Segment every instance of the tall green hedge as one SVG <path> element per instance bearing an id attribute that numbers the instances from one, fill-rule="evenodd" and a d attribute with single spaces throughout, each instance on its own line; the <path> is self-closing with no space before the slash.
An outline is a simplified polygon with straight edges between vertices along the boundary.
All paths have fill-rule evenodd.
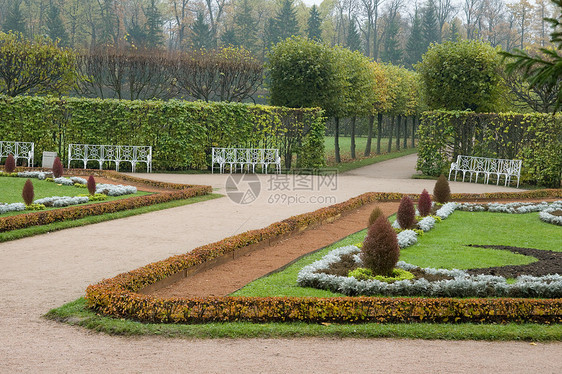
<path id="1" fill-rule="evenodd" d="M 212 103 L 177 101 L 124 101 L 109 99 L 62 98 L 21 96 L 17 97 L 0 96 L 0 141 L 35 141 L 37 161 L 43 151 L 57 151 L 65 160 L 69 143 L 132 145 L 149 145 L 153 147 L 153 164 L 156 169 L 174 170 L 191 168 L 198 169 L 211 165 L 211 147 L 242 147 L 279 148 L 286 167 L 290 167 L 293 153 L 297 154 L 299 166 L 308 168 L 324 166 L 324 146 L 323 137 L 326 125 L 320 109 L 296 109 L 235 103 Z"/>
<path id="2" fill-rule="evenodd" d="M 562 115 L 557 115 L 536 113 L 532 114 L 498 113 L 481 114 L 463 111 L 436 111 L 423 113 L 419 130 L 418 169 L 428 175 L 438 175 L 449 167 L 450 162 L 459 154 L 474 156 L 514 159 L 523 159 L 521 175 L 522 181 L 549 187 L 559 187 L 562 175 Z"/>

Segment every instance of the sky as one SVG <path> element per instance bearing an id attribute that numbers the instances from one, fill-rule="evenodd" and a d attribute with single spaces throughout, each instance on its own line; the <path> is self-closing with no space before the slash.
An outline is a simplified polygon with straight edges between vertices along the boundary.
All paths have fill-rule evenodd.
<path id="1" fill-rule="evenodd" d="M 316 5 L 320 5 L 320 3 L 324 0 L 302 0 L 306 5 L 311 6 L 315 4 Z"/>

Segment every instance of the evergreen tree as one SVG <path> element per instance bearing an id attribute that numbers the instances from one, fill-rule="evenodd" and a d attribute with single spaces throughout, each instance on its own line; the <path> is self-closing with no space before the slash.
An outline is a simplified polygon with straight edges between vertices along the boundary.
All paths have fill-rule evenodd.
<path id="1" fill-rule="evenodd" d="M 309 39 L 318 41 L 322 41 L 322 35 L 321 26 L 322 20 L 318 11 L 316 5 L 313 5 L 310 10 L 309 15 L 307 22 L 307 35 Z"/>
<path id="2" fill-rule="evenodd" d="M 230 28 L 226 28 L 220 38 L 222 45 L 227 46 L 238 46 L 239 44 L 235 34 L 234 30 Z"/>
<path id="3" fill-rule="evenodd" d="M 58 40 L 61 46 L 68 46 L 68 35 L 66 32 L 64 25 L 60 16 L 60 9 L 52 3 L 51 4 L 48 11 L 46 20 L 46 24 L 48 31 L 47 33 L 53 41 Z"/>
<path id="4" fill-rule="evenodd" d="M 190 27 L 192 33 L 191 36 L 191 44 L 194 49 L 209 49 L 213 48 L 213 39 L 212 32 L 210 27 L 205 21 L 204 16 L 202 12 L 198 12 L 197 17 L 195 21 Z"/>
<path id="5" fill-rule="evenodd" d="M 102 21 L 101 30 L 99 38 L 100 42 L 110 45 L 116 45 L 119 37 L 119 20 L 118 16 L 115 11 L 115 5 L 113 0 L 101 0 L 99 4 L 101 8 L 100 10 L 100 14 Z M 142 24 L 142 28 L 146 27 Z M 140 25 L 136 25 L 140 27 Z"/>
<path id="6" fill-rule="evenodd" d="M 448 38 L 449 41 L 456 42 L 460 40 L 460 31 L 456 21 L 455 23 L 455 20 L 452 20 L 450 26 Z"/>
<path id="7" fill-rule="evenodd" d="M 422 14 L 422 25 L 421 32 L 425 48 L 426 49 L 430 44 L 435 42 L 439 40 L 440 32 L 437 18 L 436 13 L 436 8 L 434 0 L 428 0 Z"/>
<path id="8" fill-rule="evenodd" d="M 273 38 L 275 43 L 282 41 L 294 35 L 299 35 L 299 28 L 297 19 L 296 14 L 296 10 L 293 4 L 293 0 L 283 0 L 281 7 L 278 11 L 273 21 L 275 27 L 271 30 L 274 32 Z"/>
<path id="9" fill-rule="evenodd" d="M 238 7 L 237 5 L 234 17 L 234 22 L 236 38 L 240 45 L 250 51 L 254 51 L 256 49 L 257 41 L 256 29 L 257 23 L 252 14 L 253 10 L 248 0 L 243 0 Z"/>
<path id="10" fill-rule="evenodd" d="M 397 19 L 393 18 L 388 25 L 383 43 L 383 50 L 381 56 L 382 61 L 387 62 L 394 64 L 399 64 L 402 59 L 402 51 L 400 45 L 399 38 L 399 34 L 400 28 Z"/>
<path id="11" fill-rule="evenodd" d="M 130 26 L 127 28 L 128 38 L 127 38 L 132 47 L 138 48 L 146 45 L 147 41 L 147 33 L 145 25 L 141 25 L 138 21 L 136 15 L 131 18 Z"/>
<path id="12" fill-rule="evenodd" d="M 425 46 L 421 31 L 422 30 L 421 19 L 420 20 L 418 9 L 416 9 L 414 15 L 412 22 L 411 32 L 406 45 L 406 60 L 407 64 L 411 66 L 420 61 L 422 57 L 426 50 L 426 46 Z"/>
<path id="13" fill-rule="evenodd" d="M 150 4 L 144 11 L 146 19 L 147 20 L 146 25 L 147 47 L 154 48 L 163 45 L 163 20 L 162 15 L 156 4 L 156 0 L 150 0 Z"/>
<path id="14" fill-rule="evenodd" d="M 354 51 L 360 51 L 361 49 L 361 41 L 359 33 L 356 26 L 356 21 L 354 17 L 353 19 L 351 19 L 348 25 L 348 31 L 346 41 L 346 47 L 351 50 Z"/>
<path id="15" fill-rule="evenodd" d="M 20 33 L 25 36 L 26 30 L 25 20 L 20 8 L 21 2 L 23 0 L 13 0 L 12 6 L 8 11 L 2 28 L 4 32 L 11 31 L 15 33 Z"/>
<path id="16" fill-rule="evenodd" d="M 275 21 L 273 18 L 267 18 L 264 24 L 264 46 L 267 48 L 277 43 L 277 37 L 278 33 Z"/>

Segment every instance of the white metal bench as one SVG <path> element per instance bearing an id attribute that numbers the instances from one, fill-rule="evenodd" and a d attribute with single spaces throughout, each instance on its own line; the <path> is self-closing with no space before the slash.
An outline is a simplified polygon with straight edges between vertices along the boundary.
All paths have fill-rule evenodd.
<path id="1" fill-rule="evenodd" d="M 504 183 L 506 187 L 511 181 L 512 176 L 517 178 L 517 187 L 519 187 L 522 160 L 499 159 L 459 155 L 458 154 L 457 161 L 451 164 L 449 174 L 449 180 L 451 180 L 451 176 L 454 171 L 454 179 L 456 182 L 457 174 L 462 171 L 463 176 L 463 183 L 467 174 L 469 174 L 469 181 L 472 182 L 473 175 L 475 178 L 476 183 L 481 174 L 485 183 L 488 184 L 490 176 L 495 176 L 497 180 L 497 185 L 499 185 L 500 178 L 503 176 L 505 181 Z"/>
<path id="2" fill-rule="evenodd" d="M 27 166 L 33 166 L 34 162 L 34 143 L 32 142 L 1 141 L 0 142 L 0 162 L 3 158 L 7 158 L 11 153 L 14 159 L 17 166 L 18 159 L 27 159 Z"/>
<path id="3" fill-rule="evenodd" d="M 104 162 L 114 162 L 116 170 L 119 171 L 119 165 L 123 162 L 130 162 L 132 171 L 135 172 L 137 163 L 146 163 L 147 173 L 152 171 L 152 146 L 109 145 L 72 144 L 71 144 L 68 149 L 68 167 L 70 168 L 71 161 L 79 161 L 83 162 L 84 169 L 86 168 L 88 161 L 97 161 L 99 164 L 99 169 L 102 169 Z"/>
<path id="4" fill-rule="evenodd" d="M 242 173 L 245 169 L 249 172 L 255 173 L 256 166 L 261 166 L 262 173 L 267 173 L 270 165 L 273 165 L 276 173 L 281 173 L 281 160 L 278 149 L 239 148 L 218 148 L 212 147 L 212 173 L 217 165 L 220 173 L 224 173 L 226 165 L 231 173 L 236 172 L 239 168 Z"/>

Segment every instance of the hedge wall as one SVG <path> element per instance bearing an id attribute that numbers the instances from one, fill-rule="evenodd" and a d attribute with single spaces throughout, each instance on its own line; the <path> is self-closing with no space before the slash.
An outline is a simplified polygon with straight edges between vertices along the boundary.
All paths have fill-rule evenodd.
<path id="1" fill-rule="evenodd" d="M 419 130 L 418 169 L 428 175 L 438 175 L 448 169 L 450 163 L 459 154 L 475 156 L 523 160 L 521 178 L 524 182 L 556 188 L 560 186 L 562 174 L 562 116 L 549 114 L 518 114 L 512 113 L 484 114 L 462 111 L 435 111 L 423 113 Z"/>
<path id="2" fill-rule="evenodd" d="M 279 148 L 286 167 L 290 168 L 293 152 L 302 156 L 298 166 L 310 168 L 324 166 L 324 146 L 323 137 L 325 130 L 323 112 L 318 109 L 294 109 L 236 103 L 220 103 L 190 102 L 174 100 L 166 101 L 130 101 L 107 99 L 36 97 L 24 96 L 14 97 L 0 96 L 0 127 L 1 141 L 35 141 L 36 153 L 36 162 L 40 162 L 42 151 L 57 151 L 65 162 L 69 143 L 99 144 L 148 145 L 153 147 L 153 168 L 172 170 L 192 168 L 198 169 L 210 166 L 211 158 L 210 153 L 213 146 L 227 147 L 231 146 Z"/>

